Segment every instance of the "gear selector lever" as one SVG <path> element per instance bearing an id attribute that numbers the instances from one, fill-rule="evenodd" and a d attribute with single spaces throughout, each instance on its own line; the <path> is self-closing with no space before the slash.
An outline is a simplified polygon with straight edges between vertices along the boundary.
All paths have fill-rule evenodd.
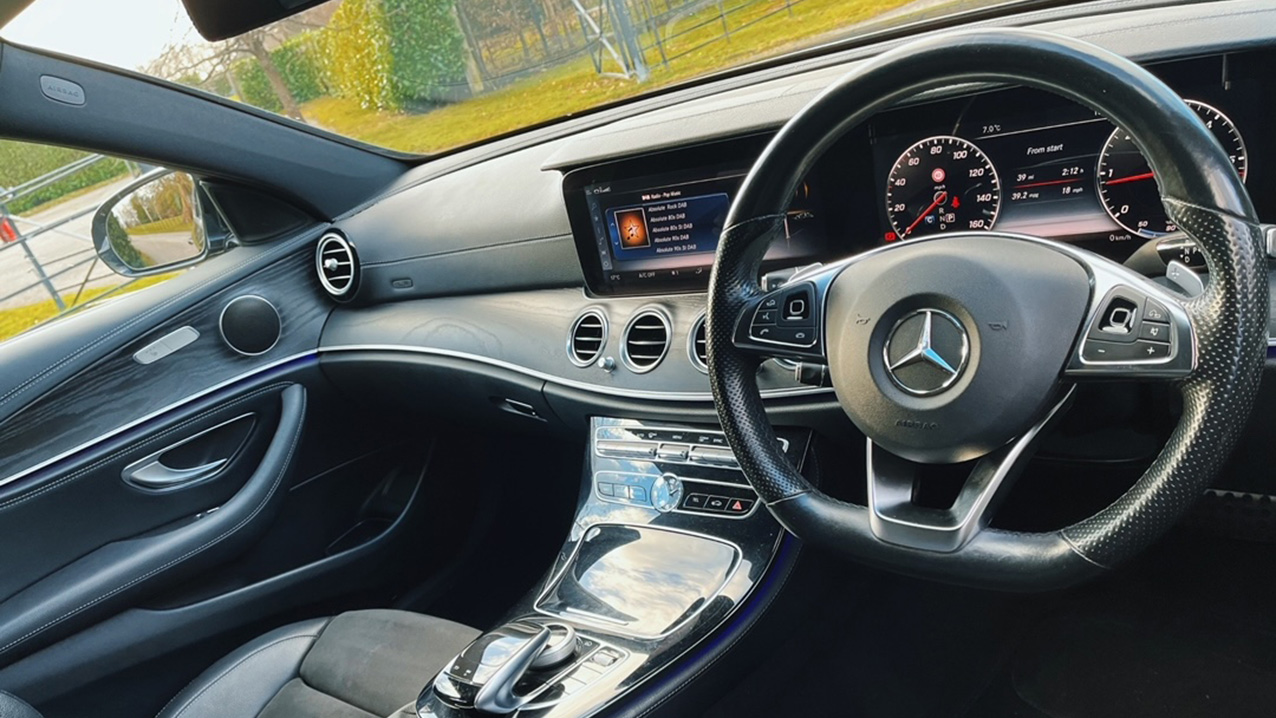
<path id="1" fill-rule="evenodd" d="M 556 623 L 545 625 L 528 621 L 516 621 L 504 625 L 478 638 L 462 651 L 447 669 L 437 676 L 433 685 L 435 694 L 456 708 L 476 710 L 485 713 L 503 715 L 517 711 L 530 700 L 531 694 L 520 695 L 514 688 L 529 670 L 549 669 L 570 660 L 575 654 L 577 643 L 576 631 L 570 626 Z"/>

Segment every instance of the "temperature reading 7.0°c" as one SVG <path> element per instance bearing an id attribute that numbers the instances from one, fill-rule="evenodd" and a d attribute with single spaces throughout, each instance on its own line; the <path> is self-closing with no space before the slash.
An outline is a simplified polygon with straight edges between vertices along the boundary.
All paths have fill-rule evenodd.
<path id="1" fill-rule="evenodd" d="M 886 197 L 888 217 L 897 239 L 908 239 L 938 232 L 987 230 L 992 228 L 1000 210 L 1001 196 L 998 176 L 991 162 L 973 143 L 954 136 L 937 136 L 920 141 L 903 153 L 893 166 L 887 180 Z"/>

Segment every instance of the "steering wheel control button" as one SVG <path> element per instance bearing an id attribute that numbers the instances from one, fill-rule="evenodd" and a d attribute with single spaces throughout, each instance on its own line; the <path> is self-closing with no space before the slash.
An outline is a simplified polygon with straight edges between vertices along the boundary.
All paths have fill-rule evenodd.
<path id="1" fill-rule="evenodd" d="M 1166 323 L 1170 322 L 1170 315 L 1168 309 L 1162 304 L 1156 300 L 1151 298 L 1146 298 L 1144 305 L 1144 310 L 1143 319 L 1146 321 Z"/>
<path id="2" fill-rule="evenodd" d="M 795 288 L 786 288 L 783 293 L 783 298 L 781 303 L 780 324 L 790 326 L 813 327 L 814 323 L 813 307 L 814 303 L 814 289 L 809 283 Z"/>
<path id="3" fill-rule="evenodd" d="M 1099 323 L 1099 331 L 1106 334 L 1115 335 L 1120 338 L 1131 337 L 1134 333 L 1135 321 L 1138 314 L 1138 308 L 1137 304 L 1123 297 L 1114 297 L 1105 309 Z"/>
<path id="4" fill-rule="evenodd" d="M 787 287 L 763 298 L 754 309 L 748 330 L 748 338 L 753 341 L 771 345 L 788 346 L 805 350 L 816 345 L 815 290 L 812 284 L 803 284 L 796 287 Z"/>
<path id="5" fill-rule="evenodd" d="M 1139 340 L 1146 340 L 1151 342 L 1170 343 L 1170 325 L 1146 320 L 1141 323 L 1138 334 Z"/>
<path id="6" fill-rule="evenodd" d="M 949 313 L 936 309 L 922 309 L 908 314 L 896 323 L 888 337 L 883 352 L 887 373 L 896 385 L 907 393 L 918 396 L 928 396 L 940 393 L 952 386 L 960 378 L 969 358 L 970 346 L 968 334 L 961 322 Z"/>
<path id="7" fill-rule="evenodd" d="M 1088 340 L 1083 347 L 1083 358 L 1090 362 L 1126 363 L 1163 361 L 1171 357 L 1172 353 L 1171 345 L 1163 342 L 1140 340 L 1130 343 L 1105 342 L 1096 340 Z"/>

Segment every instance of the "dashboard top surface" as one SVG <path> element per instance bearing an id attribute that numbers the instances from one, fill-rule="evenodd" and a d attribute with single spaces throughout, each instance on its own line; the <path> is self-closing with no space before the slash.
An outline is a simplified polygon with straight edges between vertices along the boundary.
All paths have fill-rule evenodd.
<path id="1" fill-rule="evenodd" d="M 856 62 L 899 43 L 890 42 L 791 67 L 690 90 L 582 119 L 579 131 L 513 150 L 503 141 L 428 163 L 410 172 L 382 198 L 336 224 L 357 244 L 370 295 L 333 315 L 320 347 L 400 347 L 482 359 L 570 387 L 620 396 L 634 391 L 698 401 L 708 399 L 707 380 L 686 357 L 704 301 L 701 283 L 603 292 L 583 257 L 600 257 L 599 234 L 565 192 L 616 182 L 635 182 L 619 189 L 640 194 L 650 181 L 658 188 L 697 180 L 707 167 L 712 181 L 737 177 L 747 170 L 771 132 Z M 1105 205 L 1097 182 L 1103 150 L 1114 130 L 1107 121 L 1036 91 L 968 86 L 888 111 L 846 135 L 813 173 L 805 250 L 777 261 L 778 266 L 847 256 L 898 237 L 927 212 L 926 192 L 888 204 L 885 189 L 893 168 L 932 138 L 957 137 L 976 146 L 997 173 L 1000 196 L 995 228 L 1052 236 L 1121 258 L 1146 244 L 1136 220 L 1125 228 Z M 1154 8 L 1131 2 L 1096 4 L 1108 14 L 1066 20 L 1052 12 L 1027 15 L 1036 27 L 1088 39 L 1151 64 L 1180 94 L 1223 112 L 1245 143 L 1246 178 L 1262 219 L 1273 217 L 1271 158 L 1266 132 L 1275 95 L 1263 74 L 1276 44 L 1276 9 L 1270 3 L 1235 0 Z M 656 302 L 672 317 L 669 357 L 645 375 L 571 364 L 564 348 L 573 319 L 592 307 L 607 315 L 605 347 L 618 360 L 624 329 L 641 308 Z M 497 328 L 480 314 L 503 296 L 510 298 L 510 322 Z M 535 339 L 519 318 L 527 301 L 539 308 Z M 771 368 L 775 391 L 799 389 L 780 369 Z M 622 204 L 599 207 L 608 233 L 606 211 L 631 209 Z M 945 172 L 977 167 L 953 164 Z"/>

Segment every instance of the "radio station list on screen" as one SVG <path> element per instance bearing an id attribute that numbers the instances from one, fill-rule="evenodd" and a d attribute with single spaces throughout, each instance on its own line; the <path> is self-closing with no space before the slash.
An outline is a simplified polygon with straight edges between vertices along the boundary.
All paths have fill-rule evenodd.
<path id="1" fill-rule="evenodd" d="M 741 177 L 734 175 L 655 185 L 646 182 L 637 186 L 613 183 L 595 185 L 585 188 L 602 268 L 612 281 L 638 281 L 662 278 L 676 278 L 689 270 L 703 272 L 710 266 L 731 202 L 731 194 L 739 184 Z"/>
<path id="2" fill-rule="evenodd" d="M 608 226 L 617 259 L 623 261 L 651 257 L 673 256 L 680 254 L 714 252 L 731 199 L 726 192 L 688 196 L 679 188 L 643 193 L 641 205 L 608 210 Z"/>

